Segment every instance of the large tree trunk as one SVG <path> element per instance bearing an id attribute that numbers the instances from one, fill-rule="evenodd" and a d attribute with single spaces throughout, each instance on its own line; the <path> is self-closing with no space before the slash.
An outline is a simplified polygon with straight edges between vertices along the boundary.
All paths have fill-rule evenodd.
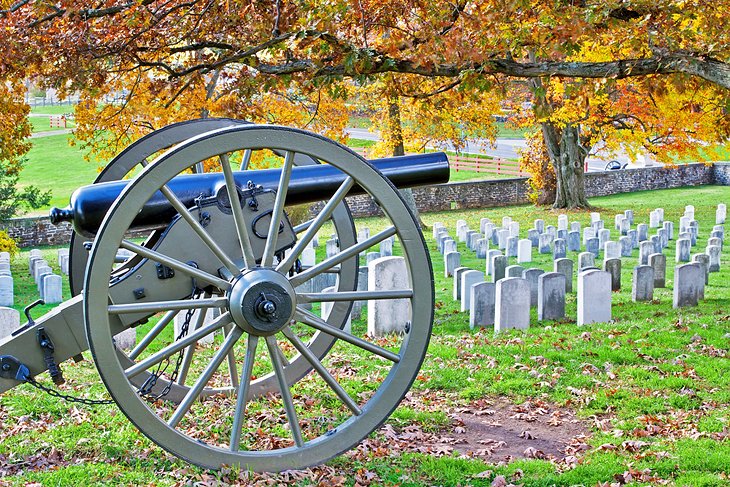
<path id="1" fill-rule="evenodd" d="M 587 152 L 581 144 L 579 126 L 569 124 L 560 129 L 550 123 L 542 123 L 541 127 L 547 150 L 556 173 L 556 195 L 553 207 L 567 209 L 590 208 L 585 194 L 584 167 Z"/>
<path id="2" fill-rule="evenodd" d="M 390 94 L 388 102 L 388 139 L 390 143 L 393 156 L 401 156 L 405 155 L 399 104 L 399 98 L 397 94 Z M 425 230 L 427 227 L 420 217 L 420 214 L 416 205 L 415 199 L 411 188 L 403 188 L 400 192 L 420 227 Z"/>

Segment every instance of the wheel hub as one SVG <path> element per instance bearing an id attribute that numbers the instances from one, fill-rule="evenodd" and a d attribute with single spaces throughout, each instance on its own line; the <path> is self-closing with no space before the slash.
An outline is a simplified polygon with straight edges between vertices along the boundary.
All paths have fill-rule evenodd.
<path id="1" fill-rule="evenodd" d="M 285 276 L 269 268 L 259 268 L 245 271 L 234 281 L 229 294 L 229 309 L 235 324 L 248 333 L 258 336 L 266 336 L 275 334 L 288 324 L 293 317 L 296 305 L 294 290 Z"/>

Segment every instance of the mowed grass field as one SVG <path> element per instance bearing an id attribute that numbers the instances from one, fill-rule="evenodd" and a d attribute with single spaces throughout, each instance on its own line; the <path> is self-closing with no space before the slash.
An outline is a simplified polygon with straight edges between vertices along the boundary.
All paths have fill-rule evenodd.
<path id="1" fill-rule="evenodd" d="M 644 485 L 713 486 L 730 485 L 730 264 L 726 245 L 721 272 L 711 274 L 704 299 L 697 308 L 672 309 L 674 240 L 667 250 L 667 288 L 655 290 L 654 303 L 631 302 L 631 271 L 637 263 L 638 250 L 623 260 L 622 289 L 612 295 L 613 321 L 577 327 L 575 292 L 567 297 L 567 318 L 557 322 L 538 322 L 533 309 L 530 329 L 495 335 L 492 328 L 469 330 L 468 317 L 451 297 L 453 280 L 443 276 L 443 262 L 428 231 L 425 237 L 432 257 L 436 292 L 434 331 L 424 365 L 406 400 L 383 426 L 357 449 L 312 469 L 278 474 L 255 474 L 234 469 L 212 472 L 187 465 L 162 451 L 136 431 L 115 406 L 81 406 L 60 402 L 24 384 L 0 397 L 0 483 L 11 485 L 302 485 L 503 486 Z M 714 223 L 716 203 L 730 202 L 730 188 L 709 186 L 609 196 L 591 200 L 610 229 L 614 214 L 633 208 L 636 223 L 647 223 L 650 210 L 663 206 L 666 219 L 677 223 L 686 204 L 694 204 L 701 234 L 693 253 L 702 251 Z M 499 222 L 506 214 L 519 222 L 524 235 L 536 217 L 556 226 L 558 213 L 549 209 L 523 206 L 423 214 L 425 223 L 443 222 L 455 236 L 455 222 L 463 218 L 475 229 L 483 216 Z M 66 391 L 94 398 L 107 397 L 89 361 L 65 365 Z M 18 310 L 37 295 L 27 270 L 28 249 L 13 260 Z M 350 370 L 368 366 L 369 356 L 356 354 L 340 357 Z M 484 263 L 459 244 L 463 265 L 483 271 Z M 533 266 L 552 271 L 552 256 L 533 253 Z M 357 220 L 374 232 L 385 225 L 380 218 Z M 572 212 L 568 219 L 588 224 L 589 212 Z M 44 249 L 48 261 L 55 267 L 55 248 Z M 355 334 L 365 333 L 362 319 L 352 323 Z M 311 391 L 314 398 L 329 392 L 323 387 Z M 196 418 L 204 428 L 208 420 L 204 413 Z M 316 398 L 307 408 L 323 407 Z M 337 378 L 342 370 L 333 365 Z"/>

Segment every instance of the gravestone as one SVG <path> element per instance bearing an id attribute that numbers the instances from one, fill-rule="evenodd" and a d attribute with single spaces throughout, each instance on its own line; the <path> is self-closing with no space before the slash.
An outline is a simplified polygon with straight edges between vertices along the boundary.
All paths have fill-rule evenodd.
<path id="1" fill-rule="evenodd" d="M 718 237 L 710 237 L 707 242 L 707 246 L 717 246 L 722 248 L 722 239 Z"/>
<path id="2" fill-rule="evenodd" d="M 567 241 L 568 235 L 568 231 L 563 229 L 559 229 L 557 232 L 557 237 L 558 239 L 562 239 Z"/>
<path id="3" fill-rule="evenodd" d="M 621 219 L 619 227 L 619 231 L 621 235 L 627 235 L 630 230 L 630 224 L 628 219 L 625 216 L 621 218 Z"/>
<path id="4" fill-rule="evenodd" d="M 663 249 L 661 242 L 661 238 L 657 235 L 654 235 L 650 237 L 650 241 L 653 245 L 655 254 L 656 253 L 661 253 Z"/>
<path id="5" fill-rule="evenodd" d="M 616 259 L 621 257 L 621 248 L 619 242 L 613 241 L 607 241 L 604 245 L 604 259 Z"/>
<path id="6" fill-rule="evenodd" d="M 626 217 L 622 214 L 616 214 L 614 218 L 614 227 L 616 230 L 620 230 L 622 220 Z"/>
<path id="7" fill-rule="evenodd" d="M 67 248 L 57 249 L 57 261 L 59 266 L 61 265 L 61 261 L 63 256 L 69 256 L 69 249 Z"/>
<path id="8" fill-rule="evenodd" d="M 718 224 L 724 224 L 726 221 L 727 213 L 727 209 L 725 204 L 721 203 L 717 205 L 716 214 L 716 218 L 715 223 Z"/>
<path id="9" fill-rule="evenodd" d="M 629 224 L 632 225 L 633 225 L 634 221 L 634 211 L 629 209 L 624 211 L 624 216 L 629 220 Z"/>
<path id="10" fill-rule="evenodd" d="M 691 241 L 691 235 L 689 231 L 685 231 L 687 232 L 683 232 L 679 233 L 678 239 L 686 239 Z"/>
<path id="11" fill-rule="evenodd" d="M 620 258 L 612 258 L 604 260 L 603 265 L 603 270 L 610 274 L 611 278 L 611 291 L 619 291 L 621 288 L 621 262 Z"/>
<path id="12" fill-rule="evenodd" d="M 590 219 L 591 223 L 593 223 L 599 221 L 600 221 L 600 213 L 596 212 L 591 212 L 590 215 Z"/>
<path id="13" fill-rule="evenodd" d="M 580 222 L 575 221 L 570 223 L 570 231 L 573 232 L 581 232 L 581 226 Z"/>
<path id="14" fill-rule="evenodd" d="M 387 299 L 383 300 L 367 300 L 368 335 L 375 337 L 384 336 L 390 334 L 403 334 L 409 325 L 412 317 L 410 299 Z M 379 258 L 368 265 L 368 291 L 376 291 L 400 290 L 410 288 L 407 266 L 404 257 L 389 256 Z"/>
<path id="15" fill-rule="evenodd" d="M 443 242 L 443 248 L 442 252 L 444 255 L 450 252 L 454 252 L 457 251 L 457 246 L 456 242 L 452 239 L 449 238 Z M 378 258 L 385 255 L 378 253 Z"/>
<path id="16" fill-rule="evenodd" d="M 41 250 L 39 249 L 31 249 L 29 255 L 30 258 L 35 257 L 41 257 L 42 255 Z"/>
<path id="17" fill-rule="evenodd" d="M 538 232 L 536 233 L 540 234 L 544 233 L 545 229 L 545 224 L 544 220 L 540 219 L 536 219 L 534 222 L 534 229 Z"/>
<path id="18" fill-rule="evenodd" d="M 461 298 L 461 275 L 465 272 L 471 269 L 462 266 L 455 269 L 453 275 L 453 291 L 452 296 L 455 301 L 459 301 Z"/>
<path id="19" fill-rule="evenodd" d="M 529 231 L 528 229 L 527 238 L 530 240 L 532 247 L 538 248 L 539 240 L 540 233 L 535 229 L 530 229 Z"/>
<path id="20" fill-rule="evenodd" d="M 444 277 L 451 277 L 454 275 L 454 271 L 460 266 L 460 253 L 455 251 L 451 251 L 444 255 Z"/>
<path id="21" fill-rule="evenodd" d="M 567 215 L 561 213 L 558 217 L 558 226 L 557 224 L 558 231 L 563 230 L 568 230 L 568 219 Z"/>
<path id="22" fill-rule="evenodd" d="M 507 240 L 509 236 L 509 230 L 505 229 L 501 229 L 497 231 L 498 241 L 498 248 L 501 250 L 505 250 L 507 245 Z"/>
<path id="23" fill-rule="evenodd" d="M 469 311 L 471 306 L 470 304 L 471 290 L 472 285 L 482 282 L 484 282 L 484 273 L 474 270 L 469 270 L 461 273 L 461 312 Z"/>
<path id="24" fill-rule="evenodd" d="M 631 237 L 627 236 L 621 236 L 619 239 L 620 253 L 621 257 L 629 257 L 632 255 L 633 247 Z"/>
<path id="25" fill-rule="evenodd" d="M 660 252 L 656 252 L 654 246 L 653 242 L 649 241 L 641 241 L 639 248 L 639 265 L 648 265 L 648 260 L 650 255 L 656 253 L 662 253 Z"/>
<path id="26" fill-rule="evenodd" d="M 554 240 L 557 236 L 557 229 L 556 227 L 552 225 L 548 225 L 545 229 L 545 233 L 547 233 L 551 235 L 553 239 Z"/>
<path id="27" fill-rule="evenodd" d="M 326 247 L 325 245 L 326 253 L 326 257 L 328 258 L 333 256 L 339 253 L 339 249 L 337 240 L 335 239 L 328 239 L 326 242 Z"/>
<path id="28" fill-rule="evenodd" d="M 519 237 L 515 236 L 510 236 L 507 240 L 506 255 L 509 257 L 517 257 L 518 253 L 518 245 Z"/>
<path id="29" fill-rule="evenodd" d="M 691 241 L 683 238 L 681 238 L 676 241 L 676 252 L 675 256 L 676 262 L 690 262 L 691 245 Z"/>
<path id="30" fill-rule="evenodd" d="M 480 233 L 483 234 L 485 233 L 485 229 L 487 224 L 491 223 L 491 220 L 488 218 L 484 217 L 480 219 L 480 224 L 479 229 L 480 227 Z"/>
<path id="31" fill-rule="evenodd" d="M 15 309 L 8 307 L 0 307 L 0 343 L 5 338 L 9 336 L 20 327 L 20 313 Z"/>
<path id="32" fill-rule="evenodd" d="M 379 248 L 381 257 L 388 257 L 393 255 L 393 240 L 389 238 L 380 242 Z"/>
<path id="33" fill-rule="evenodd" d="M 690 234 L 692 247 L 693 245 L 694 247 L 697 243 L 698 235 L 698 227 L 697 222 L 693 220 L 690 224 L 689 228 L 688 229 Z"/>
<path id="34" fill-rule="evenodd" d="M 627 235 L 631 240 L 632 249 L 638 249 L 639 247 L 638 232 L 634 229 L 633 229 L 629 231 Z"/>
<path id="35" fill-rule="evenodd" d="M 470 312 L 470 328 L 489 326 L 494 324 L 495 317 L 496 287 L 495 283 L 489 282 L 480 282 L 470 287 L 470 301 L 471 305 Z"/>
<path id="36" fill-rule="evenodd" d="M 547 232 L 540 235 L 539 240 L 539 254 L 548 254 L 552 252 L 551 243 L 552 245 L 553 237 L 550 233 Z"/>
<path id="37" fill-rule="evenodd" d="M 657 235 L 659 238 L 662 249 L 667 248 L 668 248 L 668 241 L 669 243 L 668 235 L 665 229 L 661 228 L 657 230 Z"/>
<path id="38" fill-rule="evenodd" d="M 29 272 L 31 276 L 35 276 L 35 271 L 36 263 L 41 262 L 46 262 L 39 256 L 31 256 L 29 259 L 28 263 L 29 267 Z"/>
<path id="39" fill-rule="evenodd" d="M 490 223 L 485 226 L 485 230 L 484 232 L 485 238 L 490 239 L 494 244 L 494 238 L 496 233 L 497 227 L 492 223 Z"/>
<path id="40" fill-rule="evenodd" d="M 573 259 L 565 258 L 554 260 L 554 272 L 562 273 L 565 277 L 565 292 L 568 293 L 572 292 L 573 270 L 574 266 Z"/>
<path id="41" fill-rule="evenodd" d="M 647 225 L 642 223 L 637 225 L 637 233 L 638 241 L 641 242 L 648 240 L 648 227 Z"/>
<path id="42" fill-rule="evenodd" d="M 517 258 L 517 262 L 519 263 L 532 262 L 532 242 L 528 239 L 522 239 L 518 241 Z"/>
<path id="43" fill-rule="evenodd" d="M 704 276 L 705 285 L 709 284 L 709 255 L 702 253 L 698 253 L 700 254 L 695 254 L 692 258 L 692 262 L 696 262 L 701 266 Z"/>
<path id="44" fill-rule="evenodd" d="M 435 222 L 432 227 L 432 235 L 434 239 L 437 237 L 440 230 L 445 228 L 444 224 L 441 222 Z M 368 233 L 369 235 L 369 231 L 368 229 Z"/>
<path id="45" fill-rule="evenodd" d="M 595 254 L 591 252 L 583 252 L 579 254 L 578 265 L 579 272 L 583 270 L 588 267 L 593 267 L 595 264 Z"/>
<path id="46" fill-rule="evenodd" d="M 12 307 L 14 304 L 14 293 L 13 280 L 12 276 L 8 275 L 0 275 L 0 307 Z M 0 337 L 2 336 L 0 333 Z"/>
<path id="47" fill-rule="evenodd" d="M 700 289 L 704 287 L 704 278 L 702 268 L 698 263 L 682 264 L 675 267 L 674 278 L 673 303 L 674 308 L 689 306 L 697 306 L 701 293 Z"/>
<path id="48" fill-rule="evenodd" d="M 594 231 L 597 237 L 599 231 L 603 229 L 604 229 L 604 223 L 602 220 L 598 220 L 591 223 L 591 227 Z"/>
<path id="49" fill-rule="evenodd" d="M 553 260 L 566 257 L 567 253 L 566 244 L 566 240 L 559 238 L 554 240 L 553 255 Z"/>
<path id="50" fill-rule="evenodd" d="M 719 272 L 721 263 L 721 247 L 715 245 L 711 245 L 706 247 L 706 253 L 709 257 L 709 272 Z"/>
<path id="51" fill-rule="evenodd" d="M 509 225 L 509 232 L 510 236 L 515 237 L 519 237 L 520 230 L 520 226 L 519 222 L 512 221 Z"/>
<path id="52" fill-rule="evenodd" d="M 357 291 L 367 291 L 368 279 L 368 266 L 359 266 L 358 270 L 358 274 Z M 367 305 L 367 301 L 358 300 L 360 301 L 354 301 L 351 313 L 351 318 L 356 320 L 361 318 L 362 314 L 362 308 Z"/>
<path id="53" fill-rule="evenodd" d="M 544 274 L 544 271 L 542 269 L 532 268 L 524 271 L 523 272 L 522 278 L 526 280 L 529 284 L 530 290 L 530 307 L 537 307 L 538 297 L 538 279 L 540 275 Z"/>
<path id="54" fill-rule="evenodd" d="M 34 274 L 34 279 L 36 283 L 40 283 L 40 277 L 43 275 L 52 273 L 52 269 L 50 266 L 43 264 L 36 264 L 36 266 Z"/>
<path id="55" fill-rule="evenodd" d="M 580 252 L 581 248 L 581 242 L 580 233 L 577 231 L 568 232 L 567 247 L 568 251 Z"/>
<path id="56" fill-rule="evenodd" d="M 325 277 L 321 274 L 311 279 L 306 281 L 296 288 L 297 291 L 302 293 L 313 292 L 320 292 L 325 287 L 323 277 Z M 310 268 L 316 264 L 316 250 L 310 246 L 306 246 L 303 250 L 300 256 L 300 263 L 304 269 Z M 311 309 L 311 303 L 301 303 L 307 309 Z"/>
<path id="57" fill-rule="evenodd" d="M 680 233 L 687 232 L 690 225 L 690 221 L 693 220 L 687 216 L 684 216 L 680 217 L 679 227 L 679 231 Z"/>
<path id="58" fill-rule="evenodd" d="M 596 257 L 600 256 L 599 255 L 599 239 L 594 237 L 587 240 L 586 245 L 586 251 L 591 253 Z"/>
<path id="59" fill-rule="evenodd" d="M 640 265 L 634 267 L 633 273 L 632 290 L 632 299 L 634 302 L 647 301 L 653 301 L 654 281 L 654 271 L 652 267 L 648 265 Z"/>
<path id="60" fill-rule="evenodd" d="M 10 253 L 5 251 L 1 252 L 0 253 L 0 260 L 2 260 L 9 261 L 11 257 Z"/>
<path id="61" fill-rule="evenodd" d="M 492 249 L 487 252 L 485 271 L 486 275 L 492 275 L 492 261 L 493 257 L 498 255 L 502 255 L 501 251 L 494 249 Z"/>
<path id="62" fill-rule="evenodd" d="M 663 228 L 665 231 L 667 236 L 667 240 L 674 240 L 674 223 L 671 221 L 665 221 L 663 224 Z"/>
<path id="63" fill-rule="evenodd" d="M 42 281 L 42 291 L 41 295 L 46 304 L 55 304 L 63 301 L 62 294 L 62 279 L 60 275 L 50 274 L 44 277 Z"/>
<path id="64" fill-rule="evenodd" d="M 209 308 L 207 309 L 198 309 L 193 312 L 188 323 L 188 334 L 199 328 L 208 324 L 220 316 L 220 309 Z M 186 317 L 186 311 L 181 311 L 175 316 L 173 324 L 174 336 L 176 337 L 180 336 Z M 215 331 L 196 341 L 199 344 L 212 344 L 214 340 Z M 117 336 L 122 335 L 119 340 L 129 343 L 132 338 L 129 329 L 115 336 L 115 341 Z M 201 317 L 201 312 L 205 314 Z M 136 333 L 135 338 L 136 341 Z"/>
<path id="65" fill-rule="evenodd" d="M 588 270 L 578 274 L 577 301 L 577 323 L 579 326 L 599 322 L 607 322 L 611 320 L 611 301 L 612 297 L 611 286 L 611 275 L 607 272 L 596 270 Z"/>
<path id="66" fill-rule="evenodd" d="M 476 245 L 477 241 L 481 238 L 481 234 L 477 232 L 471 231 L 469 231 L 467 237 L 467 247 L 471 250 L 475 252 L 476 250 Z"/>
<path id="67" fill-rule="evenodd" d="M 512 222 L 512 218 L 509 216 L 503 216 L 502 219 L 502 228 L 508 228 L 509 226 Z"/>
<path id="68" fill-rule="evenodd" d="M 476 257 L 480 259 L 485 259 L 489 248 L 489 242 L 486 238 L 482 238 L 477 241 L 476 248 Z"/>
<path id="69" fill-rule="evenodd" d="M 659 227 L 660 223 L 659 214 L 655 211 L 657 210 L 653 210 L 650 214 L 650 220 L 649 227 L 651 228 L 655 228 Z"/>
<path id="70" fill-rule="evenodd" d="M 648 265 L 652 266 L 654 278 L 654 288 L 666 288 L 666 256 L 662 254 L 655 254 L 650 255 L 648 259 Z"/>
<path id="71" fill-rule="evenodd" d="M 505 273 L 505 277 L 522 277 L 522 275 L 524 271 L 525 270 L 523 266 L 517 265 L 511 265 L 506 268 Z"/>
<path id="72" fill-rule="evenodd" d="M 543 273 L 538 278 L 538 298 L 537 311 L 539 320 L 555 320 L 565 318 L 565 299 L 566 279 L 564 274 L 556 272 Z"/>
<path id="73" fill-rule="evenodd" d="M 610 230 L 606 229 L 601 229 L 603 230 L 599 230 L 598 234 L 599 244 L 599 249 L 603 249 L 607 241 L 610 241 Z"/>
<path id="74" fill-rule="evenodd" d="M 492 263 L 492 282 L 497 282 L 505 277 L 505 273 L 508 262 L 508 258 L 503 255 L 493 256 Z"/>
<path id="75" fill-rule="evenodd" d="M 367 252 L 366 255 L 366 265 L 367 265 L 371 262 L 380 258 L 381 258 L 381 256 L 379 252 Z"/>
<path id="76" fill-rule="evenodd" d="M 507 278 L 501 280 L 496 284 L 495 301 L 495 332 L 500 332 L 509 329 L 525 329 L 529 328 L 530 309 L 530 288 L 529 284 L 525 279 L 517 278 Z"/>
<path id="77" fill-rule="evenodd" d="M 589 239 L 593 238 L 596 236 L 595 231 L 591 228 L 587 228 L 589 227 L 583 229 L 583 244 L 585 245 Z"/>

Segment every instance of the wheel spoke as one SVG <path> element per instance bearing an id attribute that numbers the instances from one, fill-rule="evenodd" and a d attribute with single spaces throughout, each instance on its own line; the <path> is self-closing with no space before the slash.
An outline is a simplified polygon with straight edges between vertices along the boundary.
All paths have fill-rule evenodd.
<path id="1" fill-rule="evenodd" d="M 314 218 L 304 222 L 300 224 L 293 227 L 294 233 L 298 234 L 308 229 L 310 225 L 314 222 Z"/>
<path id="2" fill-rule="evenodd" d="M 318 330 L 345 341 L 351 344 L 389 360 L 396 363 L 400 362 L 400 356 L 386 349 L 355 336 L 329 324 L 320 318 L 301 308 L 297 307 L 295 316 L 297 320 L 310 326 Z"/>
<path id="3" fill-rule="evenodd" d="M 275 268 L 280 272 L 287 272 L 292 266 L 297 258 L 314 237 L 321 227 L 330 217 L 332 213 L 343 200 L 354 184 L 353 178 L 348 176 L 318 215 L 307 228 L 306 233 L 298 240 L 296 244 L 289 253 L 287 258 Z"/>
<path id="4" fill-rule="evenodd" d="M 154 313 L 175 310 L 213 308 L 220 308 L 228 305 L 228 298 L 224 297 L 219 297 L 215 298 L 191 300 L 179 300 L 152 302 L 132 303 L 113 305 L 108 305 L 108 313 L 113 314 L 145 313 L 152 312 Z"/>
<path id="5" fill-rule="evenodd" d="M 167 266 L 195 278 L 217 287 L 225 291 L 229 286 L 228 282 L 204 271 L 193 267 L 173 258 L 167 256 L 159 252 L 136 244 L 124 239 L 121 243 L 121 247 L 136 253 L 136 254 Z"/>
<path id="6" fill-rule="evenodd" d="M 231 322 L 231 318 L 229 313 L 225 313 L 212 322 L 206 325 L 177 341 L 165 347 L 159 351 L 129 368 L 125 370 L 126 377 L 133 377 L 141 373 L 150 367 L 169 357 L 180 350 L 204 337 Z"/>
<path id="7" fill-rule="evenodd" d="M 168 312 L 162 317 L 133 349 L 129 354 L 129 358 L 133 360 L 137 358 L 159 334 L 176 316 L 180 310 L 173 310 Z"/>
<path id="8" fill-rule="evenodd" d="M 247 269 L 257 266 L 248 231 L 248 226 L 243 215 L 238 191 L 227 154 L 221 154 L 219 157 L 223 170 L 226 187 L 234 219 L 236 229 L 244 261 L 244 265 Z"/>
<path id="9" fill-rule="evenodd" d="M 200 222 L 192 215 L 176 195 L 171 191 L 167 185 L 160 187 L 160 192 L 164 195 L 180 215 L 190 226 L 193 230 L 230 272 L 237 274 L 239 270 L 233 261 L 223 251 L 215 241 L 202 226 Z"/>
<path id="10" fill-rule="evenodd" d="M 266 242 L 263 253 L 262 262 L 262 266 L 267 267 L 272 265 L 274 255 L 278 238 L 280 224 L 284 211 L 285 202 L 292 170 L 295 153 L 287 150 L 284 162 L 271 215 L 271 219 Z"/>
<path id="11" fill-rule="evenodd" d="M 403 290 L 369 291 L 334 292 L 328 293 L 307 293 L 297 294 L 297 302 L 302 303 L 325 302 L 352 301 L 411 298 L 413 295 L 413 291 L 409 289 Z"/>
<path id="12" fill-rule="evenodd" d="M 356 415 L 360 415 L 362 412 L 360 408 L 322 364 L 315 354 L 307 347 L 296 334 L 294 334 L 290 327 L 286 327 L 281 331 L 300 353 L 312 366 L 322 378 L 330 387 L 346 406 Z"/>
<path id="13" fill-rule="evenodd" d="M 291 284 L 295 287 L 300 285 L 310 279 L 322 273 L 336 265 L 341 263 L 393 235 L 396 233 L 396 228 L 392 226 L 373 236 L 342 251 L 301 273 L 296 275 L 290 279 Z"/>
<path id="14" fill-rule="evenodd" d="M 277 378 L 284 406 L 290 426 L 293 438 L 297 447 L 302 447 L 304 442 L 293 402 L 278 350 L 278 346 L 274 336 L 267 336 L 265 338 L 274 371 Z"/>
<path id="15" fill-rule="evenodd" d="M 216 353 L 211 361 L 180 403 L 168 423 L 171 427 L 175 427 L 189 410 L 195 400 L 197 400 L 200 394 L 207 384 L 213 375 L 243 332 L 242 329 L 236 326 L 226 338 L 220 349 Z"/>
<path id="16" fill-rule="evenodd" d="M 252 371 L 254 366 L 256 350 L 258 342 L 258 337 L 254 335 L 249 335 L 248 337 L 244 362 L 241 374 L 241 380 L 237 395 L 237 399 L 231 434 L 230 450 L 238 452 L 240 444 L 240 438 L 247 400 L 250 387 Z"/>
<path id="17" fill-rule="evenodd" d="M 184 385 L 187 377 L 188 373 L 198 341 L 192 342 L 192 344 L 185 348 L 181 365 L 179 371 L 177 379 L 178 384 Z M 188 333 L 193 332 L 200 328 L 204 322 L 207 310 L 200 309 L 198 313 L 191 329 L 190 328 L 190 323 L 188 323 Z"/>
<path id="18" fill-rule="evenodd" d="M 239 379 L 236 364 L 235 350 L 231 349 L 227 355 L 227 359 L 229 372 L 229 376 L 232 388 L 238 388 L 239 384 Z M 227 336 L 230 332 L 230 330 L 233 325 L 228 325 L 224 326 L 224 332 Z"/>
<path id="19" fill-rule="evenodd" d="M 246 149 L 243 154 L 242 159 L 239 170 L 242 171 L 248 170 L 248 167 L 250 163 L 252 153 L 252 149 Z"/>

